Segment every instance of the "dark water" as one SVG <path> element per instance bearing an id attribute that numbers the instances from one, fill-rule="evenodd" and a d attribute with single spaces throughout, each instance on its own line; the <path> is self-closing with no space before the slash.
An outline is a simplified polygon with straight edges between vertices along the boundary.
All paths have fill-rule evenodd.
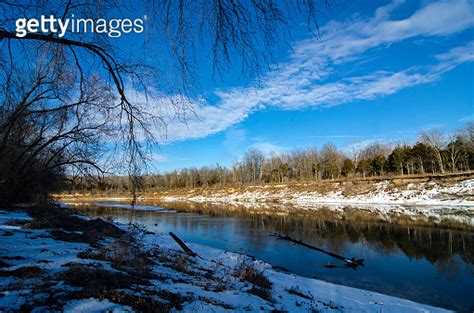
<path id="1" fill-rule="evenodd" d="M 186 241 L 202 244 L 229 251 L 247 253 L 267 262 L 303 276 L 316 278 L 335 283 L 374 291 L 463 312 L 472 312 L 474 308 L 474 230 L 471 226 L 453 221 L 437 223 L 424 219 L 420 221 L 413 218 L 390 218 L 357 213 L 357 210 L 347 210 L 342 214 L 323 209 L 312 211 L 270 212 L 233 208 L 219 208 L 214 205 L 176 204 L 163 205 L 177 211 L 171 212 L 143 210 L 134 212 L 133 221 L 154 232 L 165 233 L 172 231 Z M 324 264 L 341 264 L 338 260 L 312 250 L 268 236 L 273 233 L 285 234 L 345 256 L 365 259 L 365 266 L 354 270 L 346 268 L 327 269 Z M 120 222 L 129 222 L 131 210 L 109 203 L 74 207 L 91 216 L 108 217 Z M 145 203 L 149 206 L 158 205 L 151 203 Z"/>

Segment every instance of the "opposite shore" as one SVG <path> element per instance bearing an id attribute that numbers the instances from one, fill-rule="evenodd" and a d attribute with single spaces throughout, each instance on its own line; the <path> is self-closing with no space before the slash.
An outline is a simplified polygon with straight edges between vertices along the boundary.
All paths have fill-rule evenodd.
<path id="1" fill-rule="evenodd" d="M 462 207 L 468 210 L 474 207 L 474 172 L 454 174 L 443 176 L 421 176 L 330 181 L 284 183 L 280 184 L 265 184 L 252 186 L 174 189 L 154 190 L 145 190 L 139 195 L 138 200 L 159 200 L 167 202 L 186 201 L 205 203 L 237 204 L 247 206 L 267 206 L 271 204 L 281 204 L 292 205 L 299 208 L 309 208 L 320 205 L 382 205 Z M 91 192 L 77 192 L 56 194 L 52 197 L 61 200 L 129 200 L 132 196 L 125 194 L 116 194 L 112 191 L 95 191 Z"/>

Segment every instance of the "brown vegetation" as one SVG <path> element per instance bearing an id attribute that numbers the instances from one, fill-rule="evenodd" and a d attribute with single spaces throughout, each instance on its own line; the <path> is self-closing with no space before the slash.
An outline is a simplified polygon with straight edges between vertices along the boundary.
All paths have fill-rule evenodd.
<path id="1" fill-rule="evenodd" d="M 416 183 L 423 183 L 432 181 L 442 185 L 448 185 L 474 177 L 474 171 L 466 172 L 438 174 L 420 174 L 386 177 L 355 177 L 347 178 L 343 177 L 338 179 L 313 181 L 294 181 L 286 183 L 265 183 L 253 185 L 221 186 L 187 188 L 159 189 L 144 189 L 140 195 L 140 199 L 145 200 L 161 200 L 165 197 L 182 197 L 184 198 L 198 196 L 235 195 L 256 192 L 268 192 L 270 197 L 259 199 L 255 201 L 264 201 L 268 203 L 272 201 L 271 195 L 285 189 L 289 195 L 296 192 L 315 192 L 324 195 L 330 192 L 341 191 L 344 196 L 348 197 L 358 195 L 362 195 L 374 190 L 376 183 L 386 181 L 390 183 L 389 188 L 405 189 L 409 184 Z M 110 189 L 108 190 L 98 190 L 78 191 L 74 193 L 66 193 L 54 194 L 53 197 L 59 200 L 70 201 L 96 201 L 112 199 L 118 197 L 126 199 L 131 197 L 119 189 Z M 279 197 L 272 200 L 278 202 Z M 431 188 L 428 184 L 425 188 Z"/>
<path id="2" fill-rule="evenodd" d="M 264 275 L 263 271 L 259 270 L 252 264 L 241 263 L 241 265 L 235 270 L 234 275 L 238 277 L 242 281 L 248 282 L 252 284 L 252 285 L 248 292 L 257 296 L 267 301 L 273 302 L 271 292 L 272 288 L 272 284 L 268 278 Z"/>
<path id="3" fill-rule="evenodd" d="M 259 151 L 254 149 L 248 151 L 241 162 L 236 162 L 231 169 L 222 166 L 195 168 L 186 168 L 163 174 L 142 176 L 142 193 L 149 197 L 154 192 L 163 193 L 182 190 L 193 193 L 197 190 L 214 190 L 228 188 L 228 194 L 243 188 L 247 190 L 253 186 L 269 186 L 274 189 L 286 187 L 295 188 L 310 185 L 315 186 L 324 193 L 324 188 L 331 189 L 331 183 L 351 184 L 354 186 L 368 184 L 390 178 L 396 185 L 408 182 L 421 182 L 431 180 L 446 180 L 470 177 L 474 168 L 474 124 L 469 124 L 448 141 L 446 135 L 434 131 L 421 134 L 420 141 L 413 145 L 399 145 L 394 147 L 375 143 L 356 151 L 350 156 L 341 152 L 333 145 L 325 145 L 319 153 L 315 148 L 299 150 L 279 155 L 265 156 Z M 66 189 L 69 193 L 89 193 L 99 195 L 126 195 L 130 187 L 125 177 L 108 176 L 99 181 L 77 180 Z"/>
<path id="4" fill-rule="evenodd" d="M 0 277 L 14 276 L 15 277 L 25 279 L 29 278 L 33 278 L 43 276 L 44 272 L 40 267 L 36 266 L 23 266 L 25 267 L 20 267 L 14 270 L 0 270 Z"/>

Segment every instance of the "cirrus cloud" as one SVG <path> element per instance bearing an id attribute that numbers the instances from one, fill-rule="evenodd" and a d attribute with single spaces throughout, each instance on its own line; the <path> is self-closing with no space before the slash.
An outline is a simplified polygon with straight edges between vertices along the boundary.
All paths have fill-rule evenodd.
<path id="1" fill-rule="evenodd" d="M 286 63 L 277 64 L 260 80 L 265 83 L 253 84 L 248 86 L 214 91 L 218 100 L 212 104 L 203 100 L 181 99 L 186 105 L 193 106 L 195 114 L 187 115 L 185 122 L 175 112 L 164 109 L 164 102 L 169 101 L 170 97 L 164 96 L 152 100 L 152 107 L 165 117 L 167 127 L 166 136 L 158 133 L 160 143 L 201 138 L 220 132 L 244 120 L 254 112 L 271 107 L 288 110 L 319 107 L 328 107 L 342 104 L 357 100 L 370 100 L 395 93 L 406 88 L 439 80 L 442 74 L 461 64 L 474 61 L 474 41 L 461 43 L 440 54 L 427 56 L 428 64 L 416 64 L 393 71 L 382 69 L 355 75 L 350 71 L 355 61 L 364 62 L 366 57 L 364 53 L 380 48 L 386 48 L 393 43 L 431 37 L 436 38 L 445 38 L 470 28 L 474 25 L 474 8 L 467 0 L 439 1 L 425 5 L 404 19 L 392 19 L 390 14 L 405 2 L 396 0 L 385 6 L 378 8 L 370 18 L 355 17 L 347 21 L 331 21 L 321 28 L 321 41 L 313 37 L 295 43 Z"/>

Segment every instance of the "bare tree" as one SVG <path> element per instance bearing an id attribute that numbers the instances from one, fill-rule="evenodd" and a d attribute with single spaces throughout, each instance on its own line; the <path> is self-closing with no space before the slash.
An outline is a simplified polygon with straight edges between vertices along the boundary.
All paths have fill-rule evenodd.
<path id="1" fill-rule="evenodd" d="M 446 145 L 446 138 L 445 134 L 440 131 L 441 130 L 433 129 L 420 133 L 420 137 L 423 143 L 432 148 L 435 153 L 438 164 L 439 171 L 443 174 L 444 172 L 444 164 L 442 156 L 442 151 Z"/>
<path id="2" fill-rule="evenodd" d="M 101 151 L 99 134 L 106 134 L 112 130 L 104 121 L 111 118 L 113 110 L 109 103 L 113 96 L 109 89 L 93 76 L 83 79 L 80 92 L 76 95 L 73 88 L 74 82 L 75 68 L 70 66 L 64 56 L 62 47 L 50 46 L 37 51 L 43 58 L 31 68 L 29 75 L 14 75 L 20 70 L 13 61 L 6 66 L 2 74 L 8 79 L 2 87 L 4 97 L 0 107 L 0 153 L 2 157 L 0 176 L 1 198 L 14 200 L 19 197 L 27 198 L 34 193 L 45 196 L 39 189 L 46 191 L 54 182 L 54 177 L 63 174 L 63 168 L 68 167 L 82 174 L 89 174 L 91 170 L 101 174 L 103 170 L 98 167 L 97 159 Z"/>
<path id="3" fill-rule="evenodd" d="M 387 158 L 391 151 L 391 148 L 387 145 L 380 142 L 375 142 L 370 144 L 360 151 L 358 158 L 360 160 L 371 160 L 371 168 L 375 171 L 375 175 L 383 176 L 387 160 Z"/>
<path id="4" fill-rule="evenodd" d="M 307 0 L 295 1 L 205 1 L 197 2 L 185 0 L 140 1 L 148 15 L 144 47 L 135 53 L 124 53 L 117 41 L 103 34 L 93 33 L 70 33 L 60 38 L 57 33 L 27 33 L 23 38 L 15 35 L 15 20 L 20 17 L 28 18 L 40 15 L 60 17 L 63 21 L 71 16 L 110 20 L 117 16 L 127 16 L 133 12 L 135 5 L 116 0 L 90 1 L 25 0 L 20 3 L 5 1 L 0 2 L 0 63 L 3 92 L 0 96 L 0 107 L 2 128 L 0 152 L 4 160 L 7 155 L 14 161 L 3 161 L 2 169 L 6 172 L 0 179 L 1 188 L 22 176 L 21 164 L 37 163 L 37 159 L 50 159 L 49 164 L 71 175 L 75 173 L 87 174 L 94 170 L 102 173 L 105 169 L 99 162 L 101 146 L 108 149 L 110 159 L 117 160 L 119 154 L 125 162 L 132 192 L 135 200 L 137 189 L 144 183 L 140 176 L 145 168 L 147 159 L 146 148 L 155 143 L 153 128 L 165 128 L 165 116 L 153 112 L 164 112 L 153 107 L 151 88 L 163 95 L 175 95 L 167 102 L 176 117 L 184 121 L 190 108 L 188 99 L 196 88 L 196 68 L 200 61 L 196 52 L 203 51 L 211 54 L 214 73 L 221 74 L 234 60 L 242 64 L 244 73 L 258 73 L 261 66 L 270 63 L 271 47 L 295 17 L 302 14 L 308 22 L 309 27 L 316 25 L 316 13 L 320 6 L 328 6 L 326 1 Z M 136 102 L 130 89 L 144 94 L 145 103 Z M 23 147 L 14 155 L 8 155 L 15 144 Z M 145 64 L 142 60 L 152 60 Z"/>
<path id="5" fill-rule="evenodd" d="M 449 141 L 445 149 L 451 170 L 453 172 L 457 171 L 457 166 L 463 156 L 464 152 L 465 144 L 466 140 L 465 140 L 460 132 L 455 132 L 448 135 Z"/>
<path id="6" fill-rule="evenodd" d="M 474 150 L 474 122 L 469 122 L 464 128 L 459 131 L 459 134 L 466 144 L 470 149 Z"/>
<path id="7" fill-rule="evenodd" d="M 323 177 L 333 179 L 339 176 L 343 161 L 343 156 L 333 144 L 325 144 L 321 151 L 321 160 L 323 171 Z"/>
<path id="8" fill-rule="evenodd" d="M 260 150 L 254 148 L 249 150 L 245 155 L 242 162 L 243 167 L 244 167 L 247 179 L 247 182 L 250 182 L 254 184 L 261 181 L 262 175 L 262 169 L 265 158 L 263 154 Z"/>

